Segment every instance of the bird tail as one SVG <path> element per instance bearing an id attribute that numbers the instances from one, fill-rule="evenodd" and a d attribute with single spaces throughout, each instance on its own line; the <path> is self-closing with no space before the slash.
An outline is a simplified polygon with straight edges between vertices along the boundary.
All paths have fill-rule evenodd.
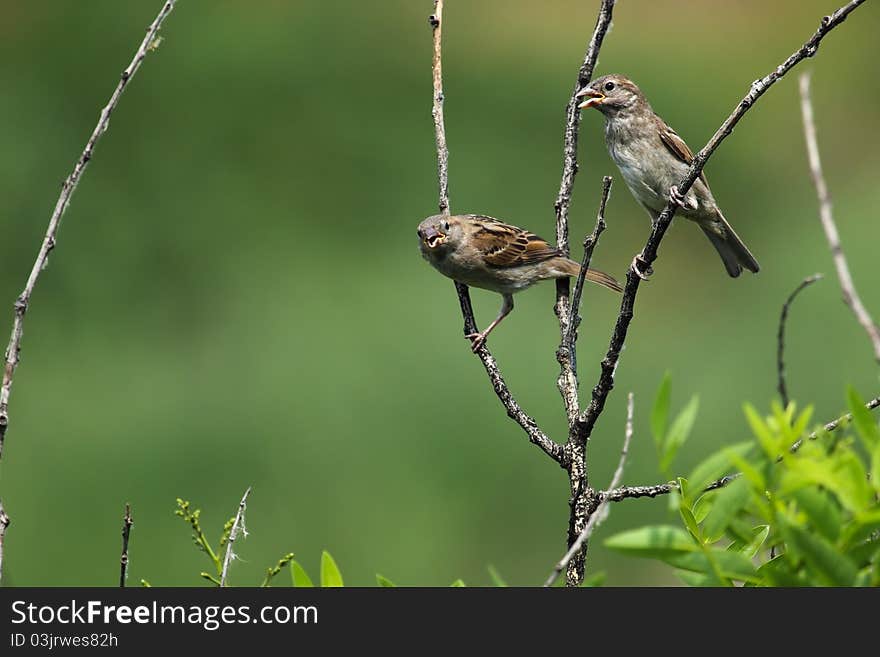
<path id="1" fill-rule="evenodd" d="M 710 224 L 700 225 L 709 240 L 718 252 L 730 277 L 738 277 L 742 271 L 743 267 L 754 273 L 759 272 L 759 264 L 741 239 L 719 211 Z"/>
<path id="2" fill-rule="evenodd" d="M 623 287 L 615 278 L 608 274 L 599 270 L 589 268 L 586 273 L 585 279 L 619 293 L 623 291 Z M 559 258 L 560 262 L 558 267 L 564 275 L 576 277 L 580 274 L 580 264 L 568 258 Z"/>

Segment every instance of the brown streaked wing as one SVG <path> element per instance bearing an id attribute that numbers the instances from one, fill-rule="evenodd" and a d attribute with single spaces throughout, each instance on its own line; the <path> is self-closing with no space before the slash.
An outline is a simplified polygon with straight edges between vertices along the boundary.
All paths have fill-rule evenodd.
<path id="1" fill-rule="evenodd" d="M 658 117 L 660 124 L 658 132 L 661 140 L 670 152 L 678 159 L 688 165 L 692 164 L 694 157 L 692 152 L 685 142 L 675 131 Z M 704 173 L 701 170 L 700 178 L 704 184 L 708 187 L 708 183 Z"/>
<path id="2" fill-rule="evenodd" d="M 535 234 L 491 218 L 474 216 L 473 218 L 479 227 L 473 234 L 473 244 L 484 256 L 487 264 L 498 267 L 515 267 L 540 262 L 559 255 L 558 250 L 550 245 L 543 239 Z"/>

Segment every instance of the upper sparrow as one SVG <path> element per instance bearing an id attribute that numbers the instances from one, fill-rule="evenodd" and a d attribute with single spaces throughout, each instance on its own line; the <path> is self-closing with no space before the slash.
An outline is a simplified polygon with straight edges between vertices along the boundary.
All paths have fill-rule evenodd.
<path id="1" fill-rule="evenodd" d="M 487 336 L 513 308 L 513 294 L 543 280 L 577 276 L 581 270 L 578 263 L 562 255 L 560 251 L 535 234 L 487 216 L 468 214 L 464 215 L 437 215 L 426 218 L 419 225 L 420 250 L 424 258 L 443 274 L 460 283 L 499 292 L 503 297 L 503 304 L 497 317 L 485 330 L 467 335 L 475 352 L 485 341 Z M 622 287 L 613 277 L 597 270 L 588 269 L 584 278 L 620 293 Z"/>
<path id="2" fill-rule="evenodd" d="M 620 75 L 606 75 L 591 82 L 576 95 L 586 98 L 579 108 L 597 108 L 605 117 L 605 137 L 609 154 L 618 166 L 629 189 L 655 222 L 670 198 L 681 207 L 681 214 L 699 225 L 719 254 L 730 276 L 737 277 L 744 267 L 758 273 L 759 264 L 725 219 L 710 190 L 705 175 L 701 174 L 683 198 L 675 186 L 685 175 L 694 157 L 684 140 L 655 113 L 642 92 L 632 81 Z M 638 266 L 638 255 L 633 264 L 634 271 L 644 278 Z"/>

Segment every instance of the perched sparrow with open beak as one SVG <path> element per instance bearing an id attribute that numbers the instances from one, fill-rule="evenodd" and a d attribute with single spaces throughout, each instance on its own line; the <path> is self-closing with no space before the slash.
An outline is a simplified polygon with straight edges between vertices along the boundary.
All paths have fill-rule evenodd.
<path id="1" fill-rule="evenodd" d="M 513 309 L 513 294 L 543 280 L 577 276 L 580 271 L 580 264 L 562 255 L 560 251 L 537 235 L 487 216 L 469 214 L 465 215 L 437 215 L 426 218 L 419 225 L 420 250 L 424 258 L 444 275 L 460 283 L 493 291 L 502 295 L 503 303 L 498 316 L 485 330 L 467 335 L 475 352 L 483 345 L 488 335 Z M 622 290 L 620 284 L 608 274 L 589 268 L 584 278 L 618 292 Z"/>
<path id="2" fill-rule="evenodd" d="M 744 268 L 758 273 L 759 265 L 748 249 L 725 219 L 710 190 L 705 175 L 701 174 L 683 198 L 676 186 L 685 175 L 694 157 L 684 140 L 655 113 L 639 88 L 631 80 L 619 75 L 606 75 L 591 82 L 576 95 L 585 98 L 579 108 L 596 108 L 604 115 L 606 144 L 610 155 L 619 168 L 631 192 L 644 207 L 655 223 L 669 198 L 681 207 L 680 213 L 699 225 L 720 255 L 730 277 L 738 277 Z M 640 277 L 645 278 L 639 266 L 644 264 L 637 255 L 632 268 Z"/>

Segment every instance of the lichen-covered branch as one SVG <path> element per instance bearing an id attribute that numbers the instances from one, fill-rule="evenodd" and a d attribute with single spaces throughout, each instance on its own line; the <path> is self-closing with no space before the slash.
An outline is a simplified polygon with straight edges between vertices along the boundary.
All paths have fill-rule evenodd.
<path id="1" fill-rule="evenodd" d="M 612 15 L 616 0 L 601 0 L 597 20 L 565 112 L 565 119 L 563 154 L 563 167 L 559 191 L 554 205 L 556 218 L 556 245 L 565 255 L 569 254 L 569 212 L 575 177 L 578 171 L 577 150 L 581 112 L 578 107 L 579 101 L 576 95 L 592 78 L 604 38 L 611 25 Z M 558 279 L 556 283 L 556 299 L 554 310 L 560 325 L 560 346 L 557 352 L 557 360 L 560 366 L 560 373 L 557 384 L 563 399 L 569 419 L 569 427 L 573 423 L 579 410 L 577 373 L 574 353 L 569 346 L 570 326 L 577 311 L 569 310 L 569 295 L 570 283 L 568 279 Z"/>
<path id="2" fill-rule="evenodd" d="M 850 308 L 859 323 L 867 334 L 871 343 L 875 358 L 880 364 L 880 329 L 863 304 L 855 286 L 841 243 L 840 238 L 833 215 L 830 195 L 822 171 L 810 92 L 810 75 L 806 72 L 800 76 L 801 107 L 811 175 L 818 197 L 820 218 L 833 259 L 842 291 L 844 301 Z"/>
<path id="3" fill-rule="evenodd" d="M 604 520 L 609 513 L 608 499 L 601 499 L 598 505 L 590 516 L 583 530 L 560 561 L 556 565 L 544 584 L 545 588 L 553 585 L 560 574 L 568 565 L 575 555 L 583 549 L 593 532 Z M 627 404 L 627 415 L 625 427 L 625 434 L 620 459 L 609 486 L 609 489 L 615 489 L 619 486 L 623 473 L 631 439 L 633 434 L 633 413 L 634 407 L 633 394 L 629 392 Z"/>

